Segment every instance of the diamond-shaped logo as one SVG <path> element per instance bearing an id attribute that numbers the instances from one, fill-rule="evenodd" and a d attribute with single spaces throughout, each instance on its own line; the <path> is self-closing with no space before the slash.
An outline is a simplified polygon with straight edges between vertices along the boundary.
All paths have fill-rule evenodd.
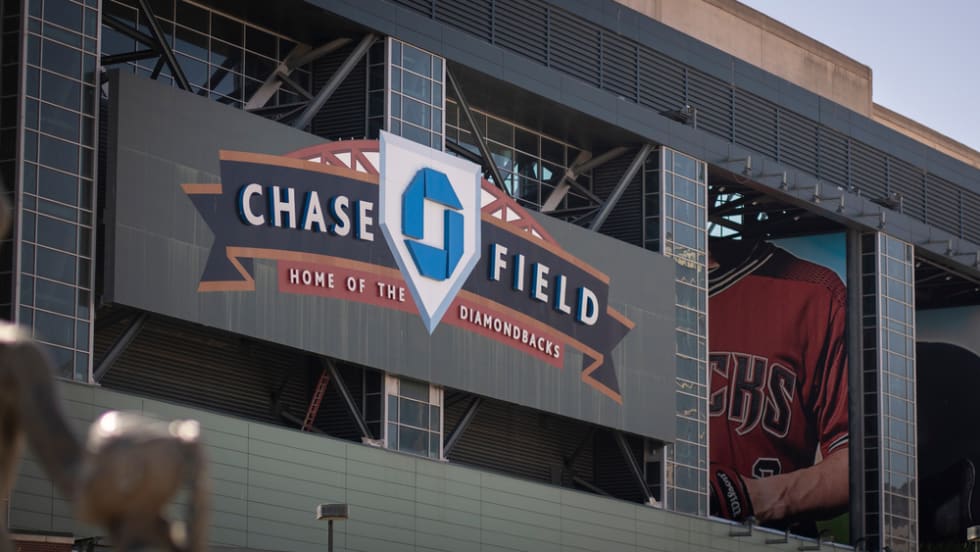
<path id="1" fill-rule="evenodd" d="M 432 333 L 480 258 L 480 169 L 478 165 L 391 134 L 381 132 L 379 214 L 381 229 L 417 306 L 428 332 Z"/>

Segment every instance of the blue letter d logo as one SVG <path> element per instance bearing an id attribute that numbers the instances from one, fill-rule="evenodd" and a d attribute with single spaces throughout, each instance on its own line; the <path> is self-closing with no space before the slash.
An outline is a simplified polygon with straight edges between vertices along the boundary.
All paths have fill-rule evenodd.
<path id="1" fill-rule="evenodd" d="M 423 168 L 416 173 L 402 197 L 402 232 L 406 238 L 405 243 L 421 275 L 439 281 L 446 280 L 453 272 L 463 255 L 463 216 L 456 211 L 462 210 L 462 206 L 447 177 L 444 173 L 428 168 Z M 424 202 L 427 199 L 445 206 L 444 217 L 443 248 L 437 248 L 414 240 L 423 240 L 425 231 Z"/>

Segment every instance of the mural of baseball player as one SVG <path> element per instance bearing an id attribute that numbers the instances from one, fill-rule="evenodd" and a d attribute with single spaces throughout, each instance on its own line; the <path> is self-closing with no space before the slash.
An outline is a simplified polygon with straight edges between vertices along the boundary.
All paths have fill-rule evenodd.
<path id="1" fill-rule="evenodd" d="M 715 240 L 711 245 L 709 305 L 710 388 L 709 393 L 711 514 L 741 521 L 753 515 L 761 525 L 791 529 L 794 533 L 816 536 L 816 520 L 827 519 L 847 510 L 849 490 L 848 364 L 846 354 L 846 289 L 839 275 L 825 266 L 797 257 L 785 249 L 766 242 Z M 840 263 L 845 262 L 843 235 L 818 237 L 817 249 L 838 250 Z"/>

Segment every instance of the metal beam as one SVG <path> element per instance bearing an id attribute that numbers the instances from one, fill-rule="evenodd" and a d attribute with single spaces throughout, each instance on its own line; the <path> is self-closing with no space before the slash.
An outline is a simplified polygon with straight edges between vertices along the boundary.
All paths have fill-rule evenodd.
<path id="1" fill-rule="evenodd" d="M 367 52 L 376 39 L 376 34 L 368 33 L 361 40 L 352 52 L 310 102 L 292 125 L 294 128 L 303 129 L 308 126 L 310 122 Z"/>
<path id="2" fill-rule="evenodd" d="M 128 347 L 140 332 L 148 316 L 147 312 L 141 312 L 133 321 L 130 325 L 117 339 L 102 358 L 93 372 L 93 379 L 97 383 L 102 379 L 116 361 Z"/>
<path id="3" fill-rule="evenodd" d="M 576 179 L 581 175 L 588 171 L 622 155 L 629 149 L 625 147 L 616 147 L 592 159 L 582 158 L 587 152 L 583 151 L 572 165 L 568 168 L 555 188 L 546 200 L 541 208 L 541 212 L 550 212 L 555 210 L 560 202 L 565 196 L 572 186 L 598 204 L 603 201 L 578 183 Z"/>
<path id="4" fill-rule="evenodd" d="M 622 433 L 622 432 L 613 430 L 613 435 L 627 463 L 629 468 L 640 487 L 646 501 L 648 504 L 654 498 L 643 477 L 642 472 L 631 450 Z"/>
<path id="5" fill-rule="evenodd" d="M 138 0 L 140 7 L 144 14 L 152 35 L 161 54 L 170 68 L 173 77 L 178 86 L 184 90 L 190 90 L 190 84 L 178 63 L 172 50 L 167 42 L 163 32 L 155 15 L 152 11 L 147 0 Z"/>
<path id="6" fill-rule="evenodd" d="M 470 424 L 483 400 L 482 397 L 477 396 L 468 408 L 466 412 L 454 429 L 452 433 L 446 440 L 443 449 L 443 456 L 446 457 L 455 446 L 459 439 L 465 431 L 469 424 Z"/>
<path id="7" fill-rule="evenodd" d="M 646 143 L 639 151 L 619 182 L 601 207 L 598 213 L 590 226 L 590 230 L 598 231 L 606 220 L 636 174 L 641 168 L 647 157 L 654 147 L 651 143 Z"/>
<path id="8" fill-rule="evenodd" d="M 332 360 L 327 357 L 321 360 L 330 373 L 331 378 L 340 393 L 346 404 L 350 413 L 351 414 L 363 437 L 370 439 L 374 438 L 367 425 L 362 414 L 358 408 L 354 399 L 340 374 Z"/>
<path id="9" fill-rule="evenodd" d="M 154 49 L 146 49 L 136 51 L 118 54 L 102 56 L 101 61 L 102 66 L 106 66 L 151 58 L 159 55 L 158 51 Z"/>
<path id="10" fill-rule="evenodd" d="M 311 50 L 310 46 L 303 44 L 297 44 L 277 67 L 266 79 L 262 86 L 253 93 L 252 97 L 248 99 L 245 109 L 249 111 L 260 109 L 268 103 L 284 82 L 281 77 L 289 77 L 296 68 L 303 66 L 346 45 L 352 41 L 348 38 L 338 38 Z"/>
<path id="11" fill-rule="evenodd" d="M 108 26 L 112 29 L 146 46 L 156 49 L 158 46 L 153 38 L 133 28 L 129 23 L 119 19 L 116 17 L 105 13 L 102 18 L 102 23 Z"/>
<path id="12" fill-rule="evenodd" d="M 469 105 L 459 85 L 447 64 L 445 71 L 447 77 L 454 91 L 459 106 L 475 139 L 476 144 L 479 149 L 485 165 L 490 171 L 496 186 L 502 190 L 509 196 L 509 191 L 505 188 L 504 183 L 499 170 L 487 146 L 482 132 L 477 126 L 474 119 Z"/>

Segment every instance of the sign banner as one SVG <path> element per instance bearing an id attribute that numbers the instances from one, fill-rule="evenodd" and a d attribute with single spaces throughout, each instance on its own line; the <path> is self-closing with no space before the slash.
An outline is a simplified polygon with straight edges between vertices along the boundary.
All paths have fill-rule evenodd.
<path id="1" fill-rule="evenodd" d="M 610 353 L 633 327 L 633 322 L 608 304 L 610 278 L 565 250 L 514 201 L 457 158 L 385 134 L 381 151 L 376 140 L 314 146 L 283 156 L 234 151 L 220 151 L 221 183 L 187 183 L 181 186 L 215 237 L 198 289 L 199 293 L 255 291 L 253 259 L 269 259 L 277 262 L 279 292 L 337 298 L 418 314 L 431 335 L 442 322 L 491 338 L 561 369 L 568 347 L 583 353 L 582 380 L 619 404 L 623 399 Z"/>

